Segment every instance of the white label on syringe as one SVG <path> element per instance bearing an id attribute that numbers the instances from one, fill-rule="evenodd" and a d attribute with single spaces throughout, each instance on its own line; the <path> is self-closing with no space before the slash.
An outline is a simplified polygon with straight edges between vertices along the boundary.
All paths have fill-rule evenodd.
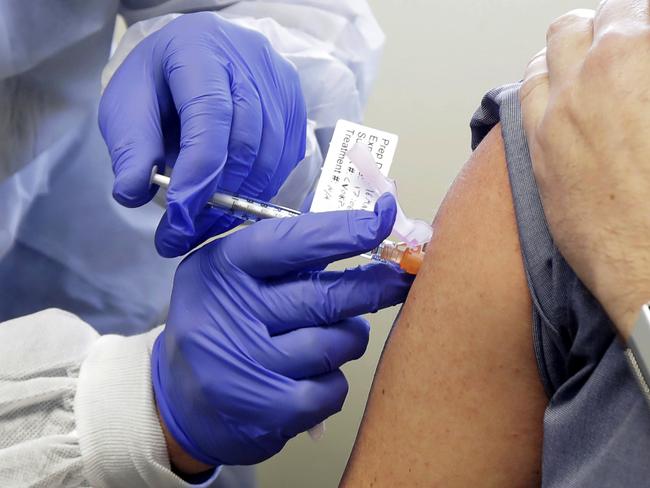
<path id="1" fill-rule="evenodd" d="M 310 211 L 315 212 L 320 212 L 355 209 L 360 210 L 372 210 L 378 197 L 374 190 L 364 181 L 356 167 L 352 164 L 347 156 L 347 152 L 357 143 L 365 144 L 372 153 L 378 167 L 384 176 L 388 176 L 395 154 L 399 137 L 396 135 L 343 120 L 339 120 L 335 129 L 322 170 Z"/>

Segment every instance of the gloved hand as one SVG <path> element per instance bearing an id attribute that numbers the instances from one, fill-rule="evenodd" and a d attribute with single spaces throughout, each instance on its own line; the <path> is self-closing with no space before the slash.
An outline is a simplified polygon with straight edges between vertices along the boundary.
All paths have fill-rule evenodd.
<path id="1" fill-rule="evenodd" d="M 114 75 L 103 94 L 99 109 L 99 126 L 109 150 L 115 175 L 113 194 L 118 202 L 128 207 L 141 206 L 152 199 L 157 189 L 148 183 L 152 167 L 174 166 L 173 175 L 167 197 L 167 208 L 156 233 L 156 247 L 161 256 L 170 257 L 184 254 L 197 244 L 234 226 L 236 219 L 218 210 L 204 207 L 210 196 L 218 190 L 268 200 L 274 196 L 294 167 L 304 158 L 306 133 L 306 110 L 298 76 L 294 67 L 273 50 L 266 38 L 255 32 L 235 25 L 211 13 L 202 12 L 179 17 L 145 39 L 132 51 Z"/>
<path id="2" fill-rule="evenodd" d="M 376 263 L 342 272 L 317 271 L 331 262 L 363 253 L 374 248 L 390 234 L 396 215 L 395 200 L 389 194 L 379 199 L 374 212 L 357 211 L 308 214 L 295 218 L 264 221 L 204 246 L 185 259 L 177 269 L 167 325 L 155 343 L 152 358 L 153 385 L 160 414 L 169 432 L 189 456 L 208 465 L 246 465 L 260 462 L 279 452 L 289 439 L 309 429 L 340 410 L 347 394 L 347 382 L 339 369 L 344 363 L 362 356 L 367 346 L 369 326 L 359 315 L 400 303 L 405 299 L 413 278 L 394 266 Z"/>

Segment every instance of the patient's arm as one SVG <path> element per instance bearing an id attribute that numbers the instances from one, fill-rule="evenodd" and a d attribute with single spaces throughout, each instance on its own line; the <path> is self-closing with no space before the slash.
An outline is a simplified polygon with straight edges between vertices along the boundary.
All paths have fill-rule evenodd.
<path id="1" fill-rule="evenodd" d="M 538 376 L 533 350 L 531 329 L 532 309 L 523 269 L 500 128 L 496 127 L 475 152 L 452 187 L 435 220 L 433 240 L 412 291 L 385 349 L 375 379 L 361 429 L 342 483 L 343 487 L 462 487 L 477 486 L 514 487 L 539 485 L 543 411 L 547 401 Z"/>

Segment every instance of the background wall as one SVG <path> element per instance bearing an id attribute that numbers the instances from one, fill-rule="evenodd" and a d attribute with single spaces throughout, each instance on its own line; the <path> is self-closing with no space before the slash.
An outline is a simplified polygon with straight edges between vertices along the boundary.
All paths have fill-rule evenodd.
<path id="1" fill-rule="evenodd" d="M 410 216 L 431 220 L 448 187 L 470 153 L 469 121 L 483 94 L 492 87 L 520 79 L 529 59 L 544 46 L 546 27 L 554 18 L 574 8 L 595 8 L 597 0 L 368 0 L 387 36 L 387 43 L 380 73 L 367 113 L 367 125 L 399 134 L 401 139 L 392 174 L 400 187 L 400 202 Z M 370 317 L 373 327 L 369 349 L 365 357 L 344 369 L 350 383 L 350 394 L 342 412 L 328 422 L 326 437 L 315 444 L 305 435 L 290 442 L 282 453 L 261 466 L 257 473 L 262 488 L 329 488 L 337 486 L 353 444 L 379 357 L 397 310 L 392 309 Z"/>

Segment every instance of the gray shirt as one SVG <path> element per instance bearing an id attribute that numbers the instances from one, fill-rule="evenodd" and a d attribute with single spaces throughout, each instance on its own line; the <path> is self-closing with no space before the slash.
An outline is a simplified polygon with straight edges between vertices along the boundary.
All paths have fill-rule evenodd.
<path id="1" fill-rule="evenodd" d="M 607 315 L 563 258 L 554 244 L 546 222 L 532 167 L 531 159 L 523 128 L 518 83 L 489 91 L 471 121 L 472 141 L 474 149 L 497 123 L 501 122 L 510 180 L 525 270 L 533 303 L 533 341 L 540 377 L 549 399 L 544 418 L 544 436 L 542 470 L 542 486 L 547 487 L 633 487 L 650 486 L 650 410 L 626 362 L 621 344 Z"/>

